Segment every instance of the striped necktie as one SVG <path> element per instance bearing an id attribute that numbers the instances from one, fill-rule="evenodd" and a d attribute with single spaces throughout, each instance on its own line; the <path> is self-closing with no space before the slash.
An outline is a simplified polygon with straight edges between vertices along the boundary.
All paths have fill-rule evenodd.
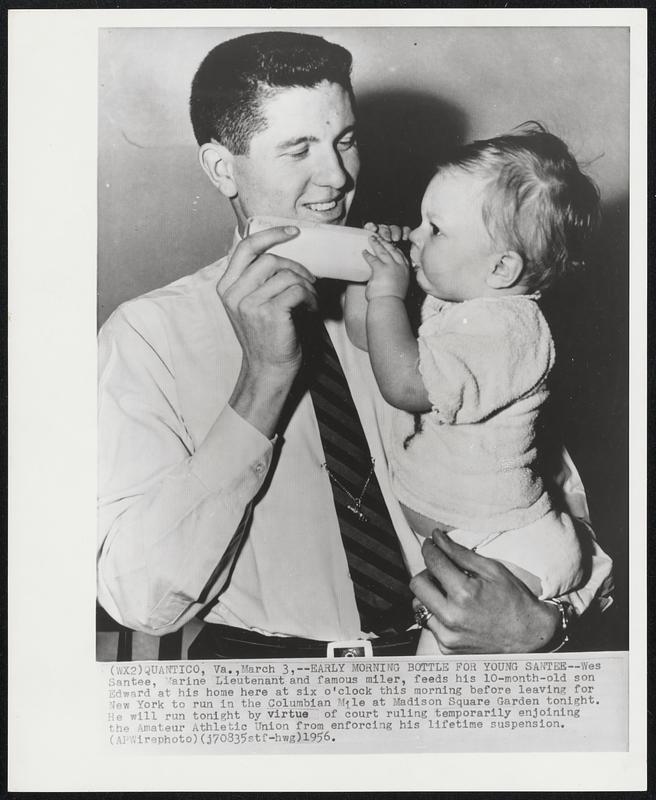
<path id="1" fill-rule="evenodd" d="M 374 471 L 374 465 L 350 390 L 332 343 L 324 326 L 320 324 L 313 347 L 306 348 L 306 375 L 318 422 L 325 456 L 324 466 L 330 479 L 340 528 L 363 631 L 379 634 L 405 631 L 413 622 L 412 600 L 407 569 L 404 564 L 399 543 Z"/>

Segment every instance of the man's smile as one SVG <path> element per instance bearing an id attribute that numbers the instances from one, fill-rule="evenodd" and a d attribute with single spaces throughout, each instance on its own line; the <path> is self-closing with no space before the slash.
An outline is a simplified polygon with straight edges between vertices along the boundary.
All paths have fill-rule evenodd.
<path id="1" fill-rule="evenodd" d="M 303 203 L 303 208 L 319 221 L 326 223 L 336 223 L 341 221 L 345 215 L 345 195 L 342 194 L 334 198 L 324 199 Z"/>
<path id="2" fill-rule="evenodd" d="M 312 203 L 307 203 L 306 206 L 314 211 L 323 212 L 328 211 L 334 209 L 337 205 L 337 200 L 331 200 L 329 201 L 320 202 Z"/>

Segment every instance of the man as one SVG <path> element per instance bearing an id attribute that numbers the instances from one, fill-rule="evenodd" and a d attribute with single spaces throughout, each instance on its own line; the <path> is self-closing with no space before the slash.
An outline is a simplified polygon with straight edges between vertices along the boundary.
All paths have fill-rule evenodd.
<path id="1" fill-rule="evenodd" d="M 343 224 L 355 190 L 359 166 L 348 51 L 310 35 L 266 32 L 239 37 L 214 48 L 201 65 L 192 85 L 191 114 L 203 169 L 216 188 L 230 200 L 237 219 L 236 243 L 226 258 L 167 287 L 125 304 L 113 314 L 100 333 L 100 487 L 98 581 L 100 602 L 112 616 L 129 627 L 158 635 L 177 629 L 200 611 L 207 624 L 188 652 L 192 658 L 325 656 L 327 644 L 369 638 L 379 655 L 413 654 L 416 650 L 407 580 L 424 568 L 421 550 L 389 489 L 382 438 L 386 408 L 376 394 L 367 356 L 349 346 L 338 310 L 327 303 L 330 286 L 322 288 L 304 266 L 266 253 L 269 248 L 296 235 L 296 229 L 275 228 L 244 238 L 247 217 L 265 214 Z M 412 580 L 415 593 L 428 607 L 423 619 L 444 652 L 533 651 L 559 641 L 563 609 L 539 602 L 501 566 L 439 538 L 423 545 L 427 571 Z M 610 570 L 608 559 L 597 550 L 589 582 L 570 601 L 579 613 L 588 606 Z M 341 362 L 355 407 L 341 404 L 348 399 Z"/>

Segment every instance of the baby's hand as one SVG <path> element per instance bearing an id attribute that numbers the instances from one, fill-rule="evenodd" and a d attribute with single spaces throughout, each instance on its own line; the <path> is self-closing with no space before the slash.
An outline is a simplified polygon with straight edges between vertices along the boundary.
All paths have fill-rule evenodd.
<path id="1" fill-rule="evenodd" d="M 377 233 L 380 238 L 388 242 L 408 241 L 411 230 L 410 226 L 403 226 L 383 224 L 378 224 L 371 222 L 367 222 L 364 226 L 365 229 L 373 233 Z"/>
<path id="2" fill-rule="evenodd" d="M 404 255 L 394 245 L 384 241 L 374 234 L 370 239 L 373 252 L 363 251 L 363 255 L 372 270 L 372 276 L 367 284 L 366 293 L 366 299 L 371 301 L 374 297 L 393 296 L 405 299 L 408 290 L 409 280 L 409 270 L 408 263 Z"/>

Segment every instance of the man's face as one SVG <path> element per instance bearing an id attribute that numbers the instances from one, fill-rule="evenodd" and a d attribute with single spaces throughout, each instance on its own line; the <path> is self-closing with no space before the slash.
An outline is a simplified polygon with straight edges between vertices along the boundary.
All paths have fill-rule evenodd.
<path id="1" fill-rule="evenodd" d="M 355 119 L 349 95 L 340 85 L 325 81 L 312 88 L 294 87 L 283 89 L 264 101 L 262 107 L 267 123 L 266 128 L 252 137 L 248 154 L 233 156 L 233 179 L 237 188 L 237 197 L 232 200 L 242 229 L 248 216 L 265 215 L 306 219 L 325 223 L 340 224 L 344 222 L 353 197 L 359 166 L 359 158 L 354 131 Z"/>

